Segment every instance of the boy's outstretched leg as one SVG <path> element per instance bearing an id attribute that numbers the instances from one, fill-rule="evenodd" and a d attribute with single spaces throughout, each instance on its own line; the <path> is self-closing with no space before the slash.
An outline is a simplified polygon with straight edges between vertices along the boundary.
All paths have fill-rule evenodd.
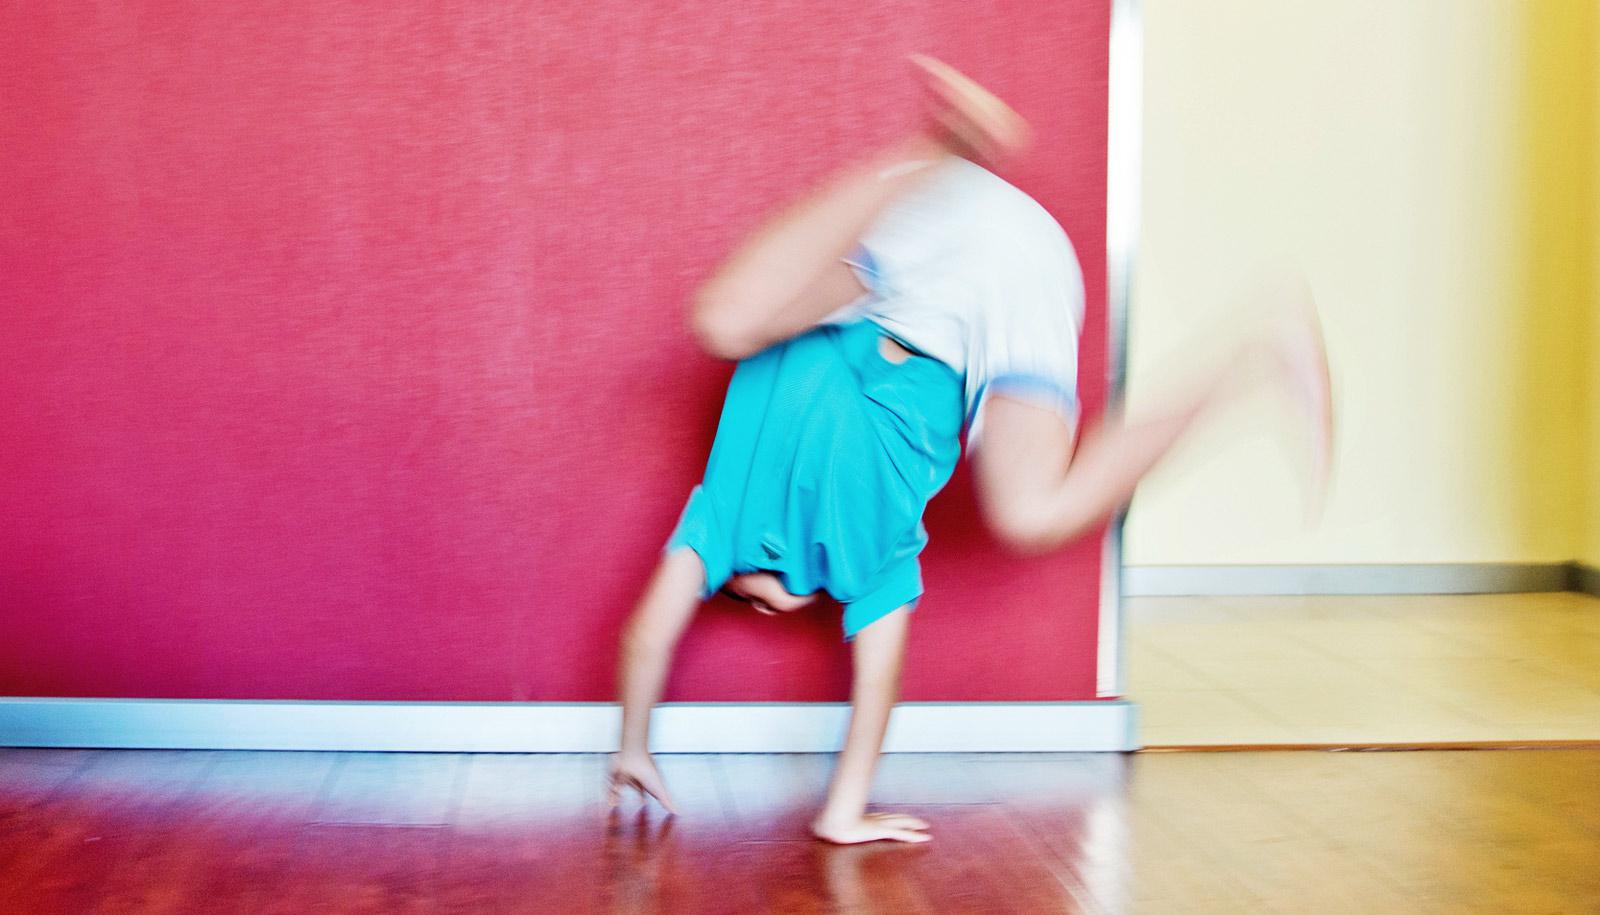
<path id="1" fill-rule="evenodd" d="M 1317 512 L 1325 492 L 1332 442 L 1333 412 L 1326 350 L 1309 290 L 1297 275 L 1267 278 L 1256 293 L 1269 311 L 1259 329 L 1225 351 L 1211 368 L 1190 382 L 1183 394 L 1146 418 L 1131 423 L 1118 414 L 1107 414 L 1074 451 L 1073 429 L 1053 411 L 997 393 L 988 404 L 984 439 L 974 458 L 979 498 L 993 529 L 1007 542 L 1023 552 L 1042 552 L 1060 546 L 1128 502 L 1138 484 L 1202 415 L 1266 383 L 1289 393 L 1307 419 L 1312 460 L 1310 514 Z"/>
<path id="2" fill-rule="evenodd" d="M 896 702 L 910 610 L 903 606 L 865 627 L 856 635 L 853 645 L 854 672 L 851 719 L 843 749 L 839 754 L 824 809 L 813 822 L 812 831 L 818 838 L 841 845 L 883 840 L 917 843 L 929 841 L 928 823 L 914 817 L 899 814 L 866 812 L 867 798 L 891 711 Z"/>

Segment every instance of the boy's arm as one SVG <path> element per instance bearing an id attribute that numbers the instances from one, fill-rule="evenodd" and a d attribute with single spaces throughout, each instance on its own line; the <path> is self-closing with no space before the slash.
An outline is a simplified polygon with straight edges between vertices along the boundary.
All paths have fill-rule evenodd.
<path id="1" fill-rule="evenodd" d="M 706 350 L 723 358 L 740 359 L 803 332 L 866 292 L 843 259 L 889 203 L 925 179 L 931 166 L 954 155 L 991 163 L 1020 152 L 1029 142 L 1029 129 L 1021 117 L 985 89 L 946 64 L 925 56 L 914 56 L 930 98 L 931 126 L 894 143 L 864 163 L 846 169 L 820 188 L 772 218 L 735 252 L 696 294 L 693 315 L 694 328 Z"/>
<path id="2" fill-rule="evenodd" d="M 677 811 L 650 756 L 648 746 L 650 713 L 661 697 L 675 647 L 698 606 L 705 571 L 697 554 L 688 549 L 677 550 L 663 558 L 623 635 L 618 677 L 622 712 L 620 751 L 611 759 L 609 795 L 611 804 L 619 803 L 623 788 L 632 788 L 656 798 L 670 813 Z"/>
<path id="3" fill-rule="evenodd" d="M 947 148 L 931 136 L 918 133 L 888 147 L 867 162 L 845 169 L 816 191 L 780 212 L 752 235 L 694 295 L 693 328 L 707 352 L 725 359 L 742 359 L 804 331 L 867 292 L 843 259 L 886 206 L 924 177 L 926 167 L 950 154 Z"/>
<path id="4" fill-rule="evenodd" d="M 854 675 L 851 698 L 852 714 L 844 745 L 840 752 L 824 808 L 811 825 L 816 837 L 841 845 L 880 840 L 927 842 L 926 823 L 914 817 L 896 814 L 866 814 L 869 790 L 892 710 L 897 699 L 910 611 L 904 606 L 868 625 L 856 635 L 853 645 Z"/>

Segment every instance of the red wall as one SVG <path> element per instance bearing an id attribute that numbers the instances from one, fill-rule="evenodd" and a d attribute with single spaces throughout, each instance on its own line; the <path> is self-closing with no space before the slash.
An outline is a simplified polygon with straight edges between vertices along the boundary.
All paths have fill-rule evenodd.
<path id="1" fill-rule="evenodd" d="M 1040 149 L 1011 176 L 1059 216 L 1078 246 L 1090 287 L 1081 381 L 1090 415 L 1104 402 L 1104 184 L 1108 0 L 986 6 L 953 0 L 435 2 L 234 4 L 133 1 L 101 4 L 9 3 L 0 13 L 0 690 L 11 695 L 432 700 L 600 700 L 610 698 L 617 631 L 703 465 L 729 368 L 697 353 L 683 327 L 685 294 L 766 210 L 913 122 L 917 95 L 902 56 L 928 50 L 992 84 L 1037 125 Z M 964 475 L 929 511 L 928 596 L 914 621 L 905 699 L 1092 698 L 1099 536 L 1044 561 L 1006 558 L 977 529 Z M 717 603 L 704 613 L 685 643 L 669 699 L 842 699 L 849 674 L 835 607 L 777 621 Z"/>

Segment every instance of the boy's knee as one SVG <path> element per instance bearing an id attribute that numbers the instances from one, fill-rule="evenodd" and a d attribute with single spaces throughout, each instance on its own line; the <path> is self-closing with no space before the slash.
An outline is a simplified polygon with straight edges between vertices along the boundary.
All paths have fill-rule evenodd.
<path id="1" fill-rule="evenodd" d="M 1009 550 L 1024 555 L 1034 555 L 1048 551 L 1059 542 L 1050 519 L 1043 511 L 1015 500 L 1011 505 L 989 507 L 986 516 L 991 533 Z"/>

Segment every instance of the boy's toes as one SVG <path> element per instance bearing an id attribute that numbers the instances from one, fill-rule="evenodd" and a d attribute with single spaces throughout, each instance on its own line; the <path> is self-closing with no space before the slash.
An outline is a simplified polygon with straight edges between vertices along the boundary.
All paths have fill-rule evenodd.
<path id="1" fill-rule="evenodd" d="M 1311 464 L 1307 508 L 1308 522 L 1319 516 L 1325 501 L 1330 478 L 1335 432 L 1334 408 L 1328 354 L 1319 314 L 1310 286 L 1303 274 L 1285 270 L 1272 275 L 1262 284 L 1262 294 L 1275 310 L 1266 339 L 1281 373 L 1307 422 Z"/>

